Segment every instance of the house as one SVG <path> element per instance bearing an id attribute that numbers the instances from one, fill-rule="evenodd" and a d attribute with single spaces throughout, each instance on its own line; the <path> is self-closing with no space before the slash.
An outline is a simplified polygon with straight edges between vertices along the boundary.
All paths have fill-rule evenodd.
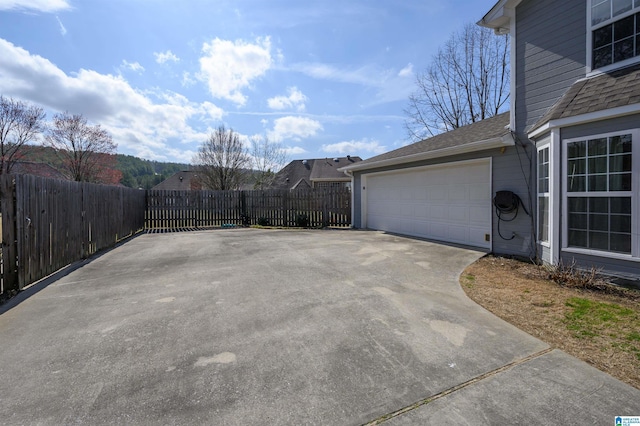
<path id="1" fill-rule="evenodd" d="M 68 178 L 58 170 L 49 164 L 29 161 L 16 161 L 11 168 L 11 173 L 16 174 L 27 174 L 46 178 L 55 179 L 68 180 Z"/>
<path id="2" fill-rule="evenodd" d="M 628 0 L 603 0 L 597 1 L 569 0 L 561 1 L 503 0 L 497 2 L 479 23 L 498 32 L 510 32 L 512 40 L 511 127 L 523 140 L 529 140 L 535 148 L 532 188 L 536 207 L 536 239 L 541 259 L 549 263 L 569 263 L 575 260 L 579 265 L 600 267 L 613 274 L 640 276 L 640 2 Z"/>
<path id="3" fill-rule="evenodd" d="M 203 189 L 200 181 L 197 177 L 197 173 L 193 171 L 181 171 L 175 173 L 151 189 L 154 190 L 192 190 Z"/>
<path id="4" fill-rule="evenodd" d="M 274 180 L 270 188 L 275 189 L 288 189 L 292 190 L 296 189 L 330 187 L 349 187 L 351 184 L 351 178 L 340 171 L 338 169 L 360 162 L 362 158 L 355 156 L 317 159 L 296 160 L 292 161 L 277 173 Z"/>
<path id="5" fill-rule="evenodd" d="M 640 273 L 640 45 L 640 3 L 629 0 L 565 0 L 499 0 L 477 24 L 511 36 L 511 71 L 510 112 L 343 168 L 354 180 L 354 227 L 378 229 L 480 247 L 495 253 L 538 258 L 550 264 L 575 262 L 586 267 L 594 265 L 609 273 L 637 277 Z M 504 123 L 506 132 L 499 132 Z"/>
<path id="6" fill-rule="evenodd" d="M 519 214 L 518 219 L 524 231 L 520 241 L 496 239 L 498 220 L 493 213 L 491 192 L 495 188 L 520 191 L 524 185 L 521 175 L 514 140 L 509 130 L 509 112 L 493 117 L 371 158 L 341 169 L 353 175 L 353 227 L 375 229 L 472 246 L 491 251 L 508 252 L 530 243 L 527 239 L 528 231 L 524 210 Z"/>

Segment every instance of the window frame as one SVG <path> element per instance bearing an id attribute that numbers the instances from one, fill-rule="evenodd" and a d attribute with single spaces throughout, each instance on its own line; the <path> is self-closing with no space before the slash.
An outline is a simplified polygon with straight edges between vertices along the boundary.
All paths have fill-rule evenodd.
<path id="1" fill-rule="evenodd" d="M 562 234 L 562 242 L 561 247 L 562 251 L 626 260 L 632 260 L 640 262 L 640 184 L 640 129 L 627 129 L 627 130 L 598 134 L 590 134 L 578 137 L 562 140 L 562 154 L 561 158 L 562 170 L 560 174 L 562 189 Z M 624 135 L 631 135 L 631 175 L 632 185 L 630 191 L 597 191 L 569 192 L 567 183 L 569 175 L 568 166 L 568 145 L 573 142 L 586 141 L 602 138 L 609 138 Z M 631 197 L 631 250 L 630 254 L 587 248 L 569 246 L 569 199 L 577 197 L 592 198 L 603 197 L 607 198 L 618 197 Z"/>
<path id="2" fill-rule="evenodd" d="M 552 226 L 551 225 L 552 220 L 551 215 L 552 215 L 551 206 L 551 189 L 553 160 L 550 143 L 545 144 L 537 147 L 536 156 L 537 173 L 536 174 L 536 191 L 537 213 L 538 217 L 536 221 L 536 236 L 540 244 L 546 247 L 550 247 L 551 241 Z M 547 191 L 540 192 L 540 178 L 539 169 L 540 165 L 539 158 L 540 152 L 546 150 L 547 150 L 548 161 L 547 164 Z M 540 238 L 540 233 L 542 224 L 540 214 L 540 199 L 545 197 L 547 201 L 548 215 L 547 232 L 546 239 L 544 240 Z"/>
<path id="3" fill-rule="evenodd" d="M 640 0 L 634 0 L 631 10 L 622 13 L 616 16 L 603 21 L 596 24 L 592 24 L 592 0 L 586 0 L 587 15 L 586 30 L 587 30 L 586 39 L 587 48 L 586 51 L 586 71 L 587 75 L 592 75 L 607 72 L 616 69 L 625 67 L 640 62 L 640 55 L 635 55 L 630 58 L 601 67 L 597 68 L 593 68 L 593 37 L 594 31 L 634 15 L 640 13 Z M 638 17 L 636 26 L 640 32 L 640 17 Z"/>

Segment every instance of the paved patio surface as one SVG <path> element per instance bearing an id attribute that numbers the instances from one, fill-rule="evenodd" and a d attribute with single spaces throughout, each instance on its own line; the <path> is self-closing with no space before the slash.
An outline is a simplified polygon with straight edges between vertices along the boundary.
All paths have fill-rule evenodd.
<path id="1" fill-rule="evenodd" d="M 463 268 L 481 256 L 480 252 L 369 231 L 325 231 L 234 229 L 185 233 L 142 235 L 87 263 L 67 275 L 0 308 L 0 424 L 288 424 L 359 425 L 385 418 L 391 424 L 614 424 L 615 415 L 640 415 L 640 392 L 512 327 L 467 299 L 456 281 Z"/>

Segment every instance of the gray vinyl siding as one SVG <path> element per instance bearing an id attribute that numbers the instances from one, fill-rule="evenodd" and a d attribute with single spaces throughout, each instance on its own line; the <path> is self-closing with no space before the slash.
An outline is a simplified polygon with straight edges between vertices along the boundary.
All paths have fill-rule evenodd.
<path id="1" fill-rule="evenodd" d="M 566 91 L 575 81 L 585 76 L 586 54 L 586 0 L 525 0 L 516 9 L 516 50 L 515 81 L 516 91 L 515 108 L 517 133 L 523 136 Z"/>
<path id="2" fill-rule="evenodd" d="M 362 175 L 372 173 L 413 168 L 417 167 L 484 158 L 492 157 L 492 199 L 497 190 L 509 190 L 517 194 L 522 200 L 527 210 L 531 212 L 527 188 L 519 160 L 522 159 L 524 171 L 528 173 L 529 167 L 527 156 L 522 152 L 522 148 L 510 146 L 502 153 L 497 149 L 455 156 L 380 168 L 354 173 L 354 215 L 352 220 L 354 228 L 361 228 L 362 222 L 361 194 L 362 190 Z M 498 220 L 494 212 L 492 216 L 492 236 L 493 252 L 497 254 L 531 257 L 532 251 L 531 218 L 520 209 L 517 218 L 512 222 L 504 222 L 500 224 L 501 231 L 506 237 L 511 236 L 512 231 L 516 233 L 516 237 L 510 241 L 506 241 L 500 238 L 497 231 Z M 520 158 L 517 153 L 516 149 L 520 150 Z"/>
<path id="3" fill-rule="evenodd" d="M 585 124 L 561 129 L 561 139 L 571 139 L 583 137 L 587 137 L 600 134 L 615 132 L 626 130 L 636 129 L 640 127 L 640 114 L 636 114 L 612 119 L 592 122 Z"/>
<path id="4" fill-rule="evenodd" d="M 603 272 L 615 275 L 629 276 L 637 278 L 640 274 L 640 260 L 632 260 L 626 261 L 622 259 L 615 259 L 605 256 L 590 255 L 573 253 L 565 250 L 561 250 L 561 259 L 564 264 L 571 264 L 574 260 L 579 267 L 588 268 L 595 267 L 599 269 L 603 269 Z M 585 138 L 596 135 L 636 129 L 640 127 L 640 114 L 593 122 L 576 126 L 561 129 L 561 140 L 586 137 Z M 563 160 L 560 164 L 561 187 L 566 181 L 564 178 L 566 172 Z M 561 241 L 561 247 L 564 247 L 564 241 Z M 563 217 L 561 217 L 561 223 L 564 224 Z M 564 217 L 564 211 L 560 214 Z M 564 144 L 560 146 L 564 149 Z M 564 159 L 564 151 L 562 157 Z"/>

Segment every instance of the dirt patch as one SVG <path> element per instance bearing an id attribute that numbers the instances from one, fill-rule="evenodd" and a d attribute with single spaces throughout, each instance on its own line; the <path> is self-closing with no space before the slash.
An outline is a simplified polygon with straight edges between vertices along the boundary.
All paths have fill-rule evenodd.
<path id="1" fill-rule="evenodd" d="M 561 286 L 549 279 L 549 270 L 544 267 L 516 260 L 490 256 L 486 256 L 469 266 L 462 274 L 460 280 L 461 286 L 470 298 L 499 317 L 543 341 L 576 357 L 640 390 L 640 291 L 607 286 L 594 290 Z"/>

